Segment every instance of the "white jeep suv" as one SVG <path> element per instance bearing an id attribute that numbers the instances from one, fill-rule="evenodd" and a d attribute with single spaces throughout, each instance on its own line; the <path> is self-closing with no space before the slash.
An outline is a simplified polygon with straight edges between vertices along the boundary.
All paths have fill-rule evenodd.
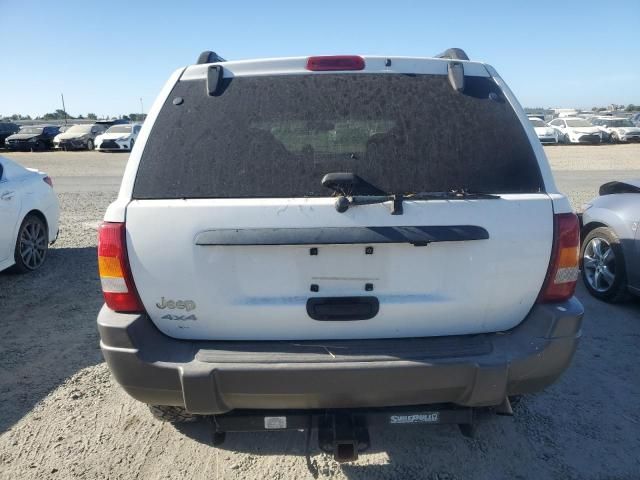
<path id="1" fill-rule="evenodd" d="M 150 405 L 158 417 L 175 421 L 213 415 L 218 441 L 226 431 L 318 427 L 322 448 L 333 449 L 338 459 L 353 459 L 366 440 L 363 424 L 374 418 L 390 423 L 472 423 L 474 408 L 491 406 L 509 414 L 511 396 L 537 392 L 555 381 L 569 365 L 580 336 L 583 308 L 573 295 L 578 272 L 579 225 L 567 199 L 556 188 L 545 154 L 527 117 L 507 86 L 490 65 L 469 61 L 461 50 L 451 49 L 435 59 L 385 56 L 333 56 L 226 61 L 206 51 L 198 63 L 174 72 L 152 108 L 130 156 L 117 200 L 109 206 L 99 233 L 99 264 L 105 303 L 98 317 L 102 351 L 116 380 L 133 397 Z"/>

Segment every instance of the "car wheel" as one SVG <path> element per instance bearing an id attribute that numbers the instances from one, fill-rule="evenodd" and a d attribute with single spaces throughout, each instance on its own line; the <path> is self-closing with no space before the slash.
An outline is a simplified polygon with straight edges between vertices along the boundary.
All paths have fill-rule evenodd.
<path id="1" fill-rule="evenodd" d="M 570 139 L 568 134 L 564 134 L 562 138 L 562 143 L 567 144 L 571 144 Z"/>
<path id="2" fill-rule="evenodd" d="M 133 139 L 130 142 L 130 144 L 129 149 L 132 150 L 134 146 L 135 142 Z"/>
<path id="3" fill-rule="evenodd" d="M 625 266 L 622 246 L 617 236 L 609 227 L 599 227 L 588 233 L 583 242 L 581 253 L 581 272 L 584 284 L 589 292 L 595 297 L 608 302 L 614 303 L 624 301 L 628 295 Z"/>
<path id="4" fill-rule="evenodd" d="M 13 270 L 24 273 L 38 269 L 44 263 L 48 248 L 48 233 L 47 228 L 43 220 L 38 216 L 30 213 L 23 221 L 19 230 L 14 253 L 15 265 Z"/>
<path id="5" fill-rule="evenodd" d="M 619 139 L 616 133 L 615 132 L 611 134 L 610 139 L 611 143 L 615 144 L 619 143 Z"/>
<path id="6" fill-rule="evenodd" d="M 184 423 L 197 421 L 200 417 L 187 412 L 183 407 L 174 406 L 148 405 L 151 414 L 158 420 L 171 423 Z"/>
<path id="7" fill-rule="evenodd" d="M 38 140 L 32 148 L 31 150 L 32 152 L 37 151 L 43 151 L 44 149 L 44 144 L 42 141 Z"/>
<path id="8" fill-rule="evenodd" d="M 94 148 L 94 144 L 92 140 L 90 139 L 88 140 L 87 141 L 87 149 L 89 150 L 93 150 Z"/>

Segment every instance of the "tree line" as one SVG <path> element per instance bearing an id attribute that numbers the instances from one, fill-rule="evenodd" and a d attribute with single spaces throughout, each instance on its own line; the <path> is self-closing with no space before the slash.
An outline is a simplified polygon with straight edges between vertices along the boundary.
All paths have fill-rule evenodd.
<path id="1" fill-rule="evenodd" d="M 81 114 L 77 116 L 73 116 L 61 109 L 58 109 L 53 112 L 44 114 L 44 115 L 33 118 L 29 115 L 14 114 L 9 116 L 3 117 L 2 120 L 7 121 L 34 120 L 42 120 L 46 121 L 55 120 L 80 120 L 85 119 L 94 120 L 98 120 L 98 116 L 94 113 L 87 113 L 85 117 Z M 122 115 L 118 118 L 133 121 L 142 121 L 146 118 L 146 114 L 135 113 L 131 113 L 127 115 Z"/>

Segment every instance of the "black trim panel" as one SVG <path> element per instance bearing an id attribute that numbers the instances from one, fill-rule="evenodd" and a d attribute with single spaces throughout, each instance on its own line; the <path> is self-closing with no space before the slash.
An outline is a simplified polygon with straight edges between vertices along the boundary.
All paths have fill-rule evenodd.
<path id="1" fill-rule="evenodd" d="M 473 225 L 453 225 L 449 226 L 348 227 L 304 228 L 269 228 L 247 229 L 214 229 L 201 232 L 196 235 L 195 244 L 203 246 L 270 245 L 308 245 L 333 244 L 409 243 L 418 246 L 434 242 L 446 242 L 480 240 L 485 240 L 489 238 L 489 232 L 482 227 Z"/>
<path id="2" fill-rule="evenodd" d="M 309 316 L 314 320 L 327 321 L 342 321 L 367 320 L 376 316 L 379 310 L 379 301 L 377 297 L 373 296 L 359 296 L 357 297 L 315 297 L 309 298 L 306 304 L 306 309 Z"/>

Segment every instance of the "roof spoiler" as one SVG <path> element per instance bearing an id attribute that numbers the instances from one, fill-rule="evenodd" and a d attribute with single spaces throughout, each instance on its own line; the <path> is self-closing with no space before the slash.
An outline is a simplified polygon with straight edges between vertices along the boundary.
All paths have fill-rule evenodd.
<path id="1" fill-rule="evenodd" d="M 455 60 L 469 60 L 468 56 L 464 50 L 460 48 L 450 48 L 435 56 L 435 58 L 439 58 Z M 221 62 L 225 62 L 226 60 L 218 55 L 216 52 L 210 51 L 203 51 L 198 58 L 197 64 L 203 64 Z"/>
<path id="2" fill-rule="evenodd" d="M 218 54 L 212 51 L 203 51 L 198 58 L 197 64 L 204 64 L 221 62 L 225 62 L 226 60 L 218 55 Z"/>
<path id="3" fill-rule="evenodd" d="M 435 58 L 439 58 L 455 60 L 469 60 L 468 56 L 464 50 L 459 48 L 450 48 L 435 56 Z"/>

